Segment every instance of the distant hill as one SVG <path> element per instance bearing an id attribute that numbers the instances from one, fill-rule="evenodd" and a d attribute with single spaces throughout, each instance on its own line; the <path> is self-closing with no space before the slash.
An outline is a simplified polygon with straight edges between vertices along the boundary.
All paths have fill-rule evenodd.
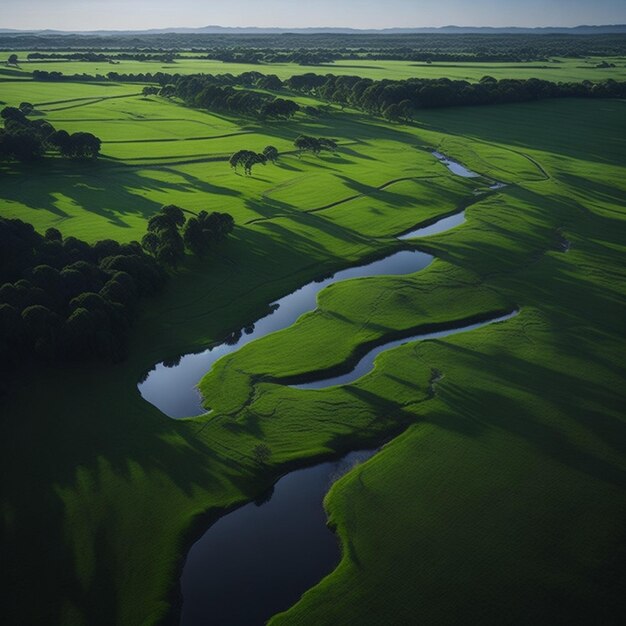
<path id="1" fill-rule="evenodd" d="M 584 25 L 573 27 L 538 27 L 534 28 L 512 27 L 477 27 L 449 26 L 433 28 L 407 28 L 361 29 L 321 27 L 299 28 L 225 27 L 213 25 L 202 27 L 150 29 L 146 30 L 105 30 L 83 31 L 0 29 L 0 34 L 34 34 L 43 36 L 68 34 L 101 36 L 179 34 L 244 34 L 256 35 L 269 34 L 273 35 L 282 34 L 301 34 L 305 35 L 318 34 L 382 34 L 386 35 L 401 34 L 555 34 L 589 35 L 594 34 L 626 34 L 626 23 L 616 25 Z"/>

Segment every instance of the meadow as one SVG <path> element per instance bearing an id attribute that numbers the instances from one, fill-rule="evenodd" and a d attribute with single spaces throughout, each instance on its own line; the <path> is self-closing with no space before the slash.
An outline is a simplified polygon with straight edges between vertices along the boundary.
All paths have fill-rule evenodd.
<path id="1" fill-rule="evenodd" d="M 0 68 L 0 75 L 25 78 L 34 71 L 56 71 L 68 74 L 106 75 L 110 72 L 125 74 L 153 73 L 160 72 L 174 74 L 193 74 L 197 73 L 220 74 L 230 73 L 236 75 L 249 71 L 273 74 L 284 80 L 296 74 L 311 72 L 318 74 L 353 75 L 374 79 L 438 78 L 444 77 L 475 82 L 486 75 L 499 79 L 506 78 L 538 78 L 551 81 L 567 81 L 578 82 L 584 80 L 598 81 L 608 79 L 623 80 L 626 75 L 626 57 L 596 57 L 576 58 L 554 57 L 546 60 L 521 63 L 503 62 L 436 62 L 382 61 L 366 59 L 354 60 L 342 60 L 320 65 L 300 65 L 293 63 L 236 63 L 207 59 L 200 59 L 192 55 L 186 56 L 169 63 L 122 60 L 116 63 L 51 60 L 25 60 L 29 52 L 19 51 L 18 55 L 21 60 L 18 68 Z M 607 60 L 614 64 L 614 68 L 599 68 L 595 66 Z"/>
<path id="2" fill-rule="evenodd" d="M 568 100 L 419 112 L 413 124 L 393 124 L 336 107 L 324 118 L 262 123 L 201 112 L 158 97 L 142 98 L 136 85 L 52 84 L 15 80 L 0 83 L 0 99 L 11 105 L 27 99 L 55 127 L 94 132 L 103 139 L 103 155 L 96 163 L 69 163 L 51 159 L 34 166 L 1 165 L 1 215 L 19 217 L 44 230 L 51 226 L 92 241 L 106 237 L 124 241 L 140 238 L 149 217 L 163 204 L 231 212 L 237 224 L 233 236 L 208 260 L 190 259 L 160 296 L 145 303 L 134 332 L 130 359 L 123 363 L 25 371 L 2 404 L 2 501 L 4 526 L 5 623 L 156 624 L 175 619 L 179 569 L 190 542 L 226 509 L 257 497 L 288 469 L 397 436 L 373 457 L 334 485 L 326 500 L 329 518 L 343 545 L 341 565 L 271 624 L 398 623 L 424 622 L 561 623 L 611 621 L 620 603 L 626 475 L 623 380 L 626 215 L 626 102 Z M 200 383 L 210 414 L 187 420 L 172 421 L 140 397 L 136 383 L 154 363 L 212 344 L 256 317 L 271 302 L 316 276 L 402 248 L 418 248 L 438 257 L 428 268 L 410 276 L 359 279 L 331 286 L 320 294 L 318 308 L 285 330 L 252 343 L 217 363 Z M 374 372 L 350 385 L 318 391 L 292 389 L 277 381 L 350 362 L 361 346 L 425 324 L 442 323 L 514 307 L 521 311 L 513 320 L 446 339 L 415 342 L 379 355 Z M 469 204 L 466 224 L 452 231 L 413 242 L 399 242 L 394 235 Z M 260 149 L 271 143 L 283 153 L 276 165 L 267 164 L 247 178 L 229 168 L 227 157 L 238 148 Z M 455 177 L 430 154 L 436 148 L 506 188 L 476 197 L 473 192 L 485 182 Z M 337 153 L 302 157 L 291 154 L 293 138 L 303 133 L 336 138 Z M 271 449 L 269 461 L 261 464 L 252 451 L 261 442 Z M 581 74 L 572 61 L 557 70 Z M 566 254 L 558 247 L 562 236 L 572 244 Z M 480 79 L 482 66 L 461 71 Z"/>

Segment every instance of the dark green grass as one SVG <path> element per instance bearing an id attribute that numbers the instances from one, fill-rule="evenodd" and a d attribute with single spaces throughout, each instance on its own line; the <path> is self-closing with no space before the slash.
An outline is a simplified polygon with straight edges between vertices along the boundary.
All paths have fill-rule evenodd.
<path id="1" fill-rule="evenodd" d="M 339 266 L 398 248 L 389 235 L 400 222 L 393 202 L 379 213 L 371 213 L 364 198 L 311 215 L 289 210 L 289 216 L 241 227 L 215 259 L 188 267 L 143 313 L 135 334 L 132 358 L 120 366 L 28 371 L 2 405 L 3 572 L 7 575 L 6 624 L 154 624 L 167 613 L 181 562 L 200 516 L 255 496 L 290 465 L 377 441 L 410 425 L 408 432 L 334 487 L 326 504 L 345 547 L 341 566 L 276 623 L 529 623 L 568 623 L 613 606 L 623 567 L 615 548 L 623 538 L 626 435 L 623 422 L 624 270 L 624 102 L 566 102 L 427 113 L 411 129 L 355 119 L 362 141 L 404 139 L 408 145 L 438 145 L 478 171 L 514 184 L 470 207 L 467 225 L 419 243 L 440 257 L 426 272 L 404 278 L 359 280 L 322 292 L 319 311 L 290 328 L 222 361 L 202 385 L 218 412 L 182 423 L 169 420 L 139 398 L 135 382 L 152 363 L 219 338 L 252 318 L 269 302 L 307 280 Z M 516 319 L 448 339 L 412 344 L 379 356 L 374 373 L 353 385 L 319 392 L 300 391 L 253 379 L 254 374 L 287 375 L 343 362 L 362 341 L 408 327 L 514 305 L 522 307 Z M 433 171 L 451 185 L 439 207 L 407 203 L 406 228 L 472 196 L 473 183 L 461 184 L 435 164 Z M 258 466 L 251 449 L 262 440 L 273 450 L 268 468 Z M 558 229 L 573 243 L 570 253 L 557 253 Z M 433 368 L 444 374 L 431 395 Z M 437 195 L 434 186 L 423 198 L 428 204 Z"/>

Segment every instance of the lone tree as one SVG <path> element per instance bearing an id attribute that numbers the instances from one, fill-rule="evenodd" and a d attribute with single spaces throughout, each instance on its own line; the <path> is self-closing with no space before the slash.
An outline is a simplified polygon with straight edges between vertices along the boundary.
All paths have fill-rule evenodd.
<path id="1" fill-rule="evenodd" d="M 7 64 L 10 65 L 17 66 L 18 64 L 18 58 L 17 54 L 12 54 L 8 57 Z"/>
<path id="2" fill-rule="evenodd" d="M 273 146 L 272 147 L 271 145 L 264 148 L 263 153 L 267 160 L 273 163 L 278 159 L 279 153 L 277 149 Z"/>

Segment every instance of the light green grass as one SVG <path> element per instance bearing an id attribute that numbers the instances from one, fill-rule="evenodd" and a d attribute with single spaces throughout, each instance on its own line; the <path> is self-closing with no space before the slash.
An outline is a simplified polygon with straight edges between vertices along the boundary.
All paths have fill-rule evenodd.
<path id="1" fill-rule="evenodd" d="M 290 122 L 257 123 L 252 120 L 232 120 L 158 98 L 133 97 L 95 102 L 80 99 L 81 107 L 61 110 L 39 105 L 42 118 L 71 132 L 82 130 L 94 132 L 103 140 L 101 159 L 96 163 L 77 163 L 51 158 L 37 165 L 5 166 L 1 194 L 4 215 L 24 218 L 42 231 L 49 227 L 62 225 L 63 231 L 91 241 L 109 236 L 122 241 L 142 238 L 147 219 L 163 205 L 174 203 L 193 210 L 229 210 L 239 224 L 256 219 L 319 209 L 335 203 L 344 204 L 345 220 L 350 223 L 350 201 L 364 195 L 374 211 L 393 206 L 398 215 L 393 225 L 409 227 L 416 221 L 405 215 L 430 184 L 444 190 L 447 171 L 423 150 L 417 150 L 420 140 L 411 130 L 368 119 L 356 113 L 328 116 L 316 121 L 300 116 Z M 277 164 L 256 167 L 251 178 L 232 171 L 226 160 L 234 151 L 244 148 L 260 151 L 270 143 L 284 153 Z M 293 140 L 301 133 L 334 137 L 341 144 L 338 153 L 298 158 L 294 153 Z M 441 207 L 432 188 L 428 193 L 435 212 Z M 57 92 L 48 92 L 47 97 L 62 99 L 63 85 L 57 85 Z M 25 95 L 20 84 L 11 101 L 15 104 Z M 380 191 L 375 189 L 403 178 L 401 186 L 393 185 Z M 418 184 L 422 186 L 402 194 L 403 185 Z M 76 112 L 90 109 L 87 117 L 76 117 Z"/>
<path id="2" fill-rule="evenodd" d="M 429 64 L 416 62 L 363 60 L 348 60 L 322 65 L 305 66 L 289 63 L 253 64 L 229 63 L 213 60 L 194 59 L 190 57 L 181 59 L 171 64 L 152 62 L 122 61 L 118 64 L 82 62 L 78 61 L 25 61 L 20 64 L 20 70 L 25 73 L 31 73 L 36 70 L 61 72 L 67 74 L 105 75 L 112 71 L 121 74 L 157 73 L 186 74 L 200 73 L 217 74 L 240 74 L 248 71 L 275 74 L 284 80 L 296 74 L 311 72 L 318 74 L 353 75 L 376 79 L 435 78 L 445 77 L 463 80 L 476 81 L 486 75 L 498 78 L 538 78 L 554 81 L 559 81 L 604 80 L 608 78 L 623 80 L 626 75 L 626 58 L 607 58 L 617 67 L 604 69 L 593 67 L 606 59 L 601 57 L 584 59 L 561 59 L 524 63 L 481 63 L 475 62 L 435 63 Z M 20 58 L 25 58 L 27 53 L 19 52 Z"/>

